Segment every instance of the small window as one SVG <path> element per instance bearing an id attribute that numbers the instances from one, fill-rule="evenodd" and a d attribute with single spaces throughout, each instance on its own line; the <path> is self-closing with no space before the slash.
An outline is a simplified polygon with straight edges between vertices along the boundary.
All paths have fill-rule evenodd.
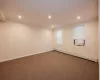
<path id="1" fill-rule="evenodd" d="M 57 36 L 57 44 L 62 44 L 62 30 L 58 30 L 60 31 L 57 31 L 56 38 Z"/>
<path id="2" fill-rule="evenodd" d="M 78 26 L 74 28 L 73 33 L 73 38 L 76 39 L 84 39 L 85 37 L 85 35 L 84 26 L 80 25 L 82 26 Z"/>

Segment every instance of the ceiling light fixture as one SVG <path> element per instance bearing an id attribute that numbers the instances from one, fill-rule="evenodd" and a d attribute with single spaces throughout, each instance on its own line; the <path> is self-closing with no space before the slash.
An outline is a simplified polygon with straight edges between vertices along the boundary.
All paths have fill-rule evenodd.
<path id="1" fill-rule="evenodd" d="M 54 28 L 53 24 L 52 27 L 53 28 Z"/>
<path id="2" fill-rule="evenodd" d="M 19 15 L 18 18 L 21 19 L 23 17 Z"/>
<path id="3" fill-rule="evenodd" d="M 53 17 L 50 15 L 47 17 L 50 19 Z"/>
<path id="4" fill-rule="evenodd" d="M 79 21 L 80 17 L 80 16 L 78 16 L 77 18 Z"/>

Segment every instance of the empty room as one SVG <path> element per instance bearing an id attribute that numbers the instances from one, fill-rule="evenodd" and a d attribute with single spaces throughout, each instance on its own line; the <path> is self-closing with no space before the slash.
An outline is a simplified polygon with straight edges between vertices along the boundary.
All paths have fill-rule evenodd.
<path id="1" fill-rule="evenodd" d="M 99 80 L 99 40 L 98 38 L 99 30 L 98 1 L 99 0 L 0 0 L 0 80 Z"/>

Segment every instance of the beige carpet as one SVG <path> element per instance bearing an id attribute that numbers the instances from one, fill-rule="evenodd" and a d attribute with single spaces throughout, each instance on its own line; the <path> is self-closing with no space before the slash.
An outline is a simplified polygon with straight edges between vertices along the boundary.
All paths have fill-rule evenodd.
<path id="1" fill-rule="evenodd" d="M 94 62 L 86 60 L 72 56 L 65 54 L 54 51 L 50 51 L 52 52 L 49 52 L 41 54 L 31 56 L 20 59 L 10 61 L 2 63 L 0 63 L 0 80 L 99 80 L 98 78 L 99 72 L 98 68 L 98 64 Z"/>

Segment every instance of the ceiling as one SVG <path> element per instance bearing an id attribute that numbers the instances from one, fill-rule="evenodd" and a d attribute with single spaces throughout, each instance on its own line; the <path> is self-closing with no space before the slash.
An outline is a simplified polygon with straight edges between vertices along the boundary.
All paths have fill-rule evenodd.
<path id="1" fill-rule="evenodd" d="M 88 20 L 96 18 L 98 15 L 98 0 L 0 0 L 0 7 L 7 19 L 8 20 L 9 20 L 25 23 L 38 26 L 48 27 L 52 25 L 52 24 L 55 25 L 64 25 L 80 22 L 84 21 L 88 21 Z M 48 15 L 52 15 L 52 19 L 50 20 L 48 19 Z M 76 20 L 77 16 L 80 16 L 81 17 L 80 20 Z M 22 17 L 22 19 L 18 19 L 18 15 L 21 15 Z"/>

